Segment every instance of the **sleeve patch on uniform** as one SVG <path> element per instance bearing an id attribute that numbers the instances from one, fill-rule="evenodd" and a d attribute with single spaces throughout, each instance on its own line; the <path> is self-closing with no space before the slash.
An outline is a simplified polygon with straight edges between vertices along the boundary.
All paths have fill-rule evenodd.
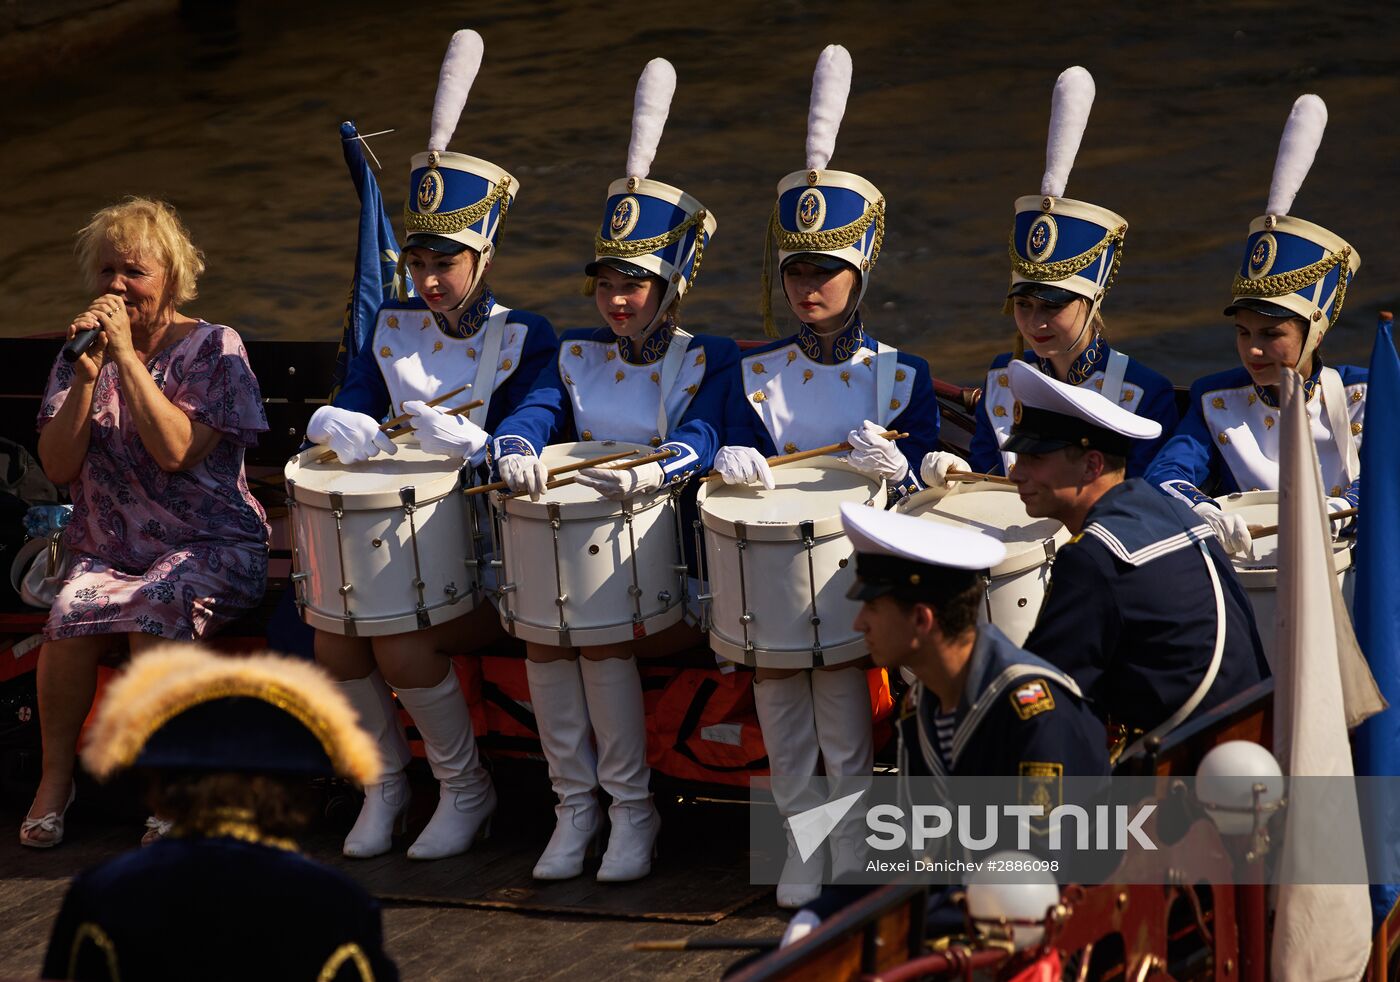
<path id="1" fill-rule="evenodd" d="M 1054 709 L 1055 703 L 1046 681 L 1041 678 L 1017 687 L 1011 694 L 1010 700 L 1020 719 L 1027 720 L 1041 713 Z"/>
<path id="2" fill-rule="evenodd" d="M 1029 818 L 1031 831 L 1040 836 L 1048 834 L 1050 813 L 1062 804 L 1063 764 L 1054 762 L 1021 761 L 1018 770 L 1018 798 L 1021 805 L 1039 805 L 1043 809 L 1039 818 Z"/>

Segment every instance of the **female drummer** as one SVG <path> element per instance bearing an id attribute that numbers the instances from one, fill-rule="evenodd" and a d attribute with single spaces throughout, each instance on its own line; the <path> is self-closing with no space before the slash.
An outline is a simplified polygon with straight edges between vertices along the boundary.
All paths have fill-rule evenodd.
<path id="1" fill-rule="evenodd" d="M 1359 255 L 1347 242 L 1326 229 L 1287 214 L 1312 162 L 1326 125 L 1326 107 L 1316 95 L 1304 95 L 1295 102 L 1280 143 L 1266 214 L 1251 221 L 1243 262 L 1233 284 L 1233 301 L 1224 314 L 1233 315 L 1241 367 L 1202 378 L 1192 385 L 1187 415 L 1149 468 L 1146 479 L 1192 506 L 1211 525 L 1229 553 L 1248 554 L 1252 543 L 1244 515 L 1226 513 L 1201 489 L 1213 487 L 1219 493 L 1279 489 L 1278 386 L 1282 369 L 1291 368 L 1304 377 L 1308 412 L 1331 512 L 1357 507 L 1360 482 L 1359 449 L 1365 405 L 1367 370 L 1352 366 L 1324 367 L 1319 347 L 1341 311 L 1346 290 L 1360 265 Z"/>
<path id="2" fill-rule="evenodd" d="M 638 83 L 626 177 L 611 183 L 594 259 L 585 269 L 604 328 L 565 331 L 556 360 L 543 371 L 521 406 L 496 429 L 490 452 L 500 476 L 514 493 L 527 492 L 537 501 L 549 476 L 539 455 L 548 444 L 574 439 L 627 441 L 674 452 L 669 459 L 628 470 L 589 468 L 579 472 L 577 481 L 614 500 L 647 493 L 710 468 L 719 440 L 716 422 L 723 413 L 725 377 L 738 358 L 737 346 L 728 339 L 688 335 L 676 320 L 679 302 L 694 281 L 717 222 L 699 201 L 677 188 L 647 178 L 675 86 L 674 68 L 662 58 L 649 62 Z M 601 826 L 595 789 L 600 785 L 611 795 L 609 840 L 596 878 L 600 881 L 628 881 L 648 875 L 660 822 L 650 797 L 644 712 L 636 655 L 674 649 L 687 627 L 678 625 L 651 638 L 627 643 L 576 648 L 527 643 L 530 693 L 557 803 L 555 829 L 532 874 L 540 880 L 567 879 L 581 874 L 585 855 Z M 521 588 L 555 590 L 552 571 L 535 570 L 540 579 Z M 596 742 L 596 757 L 589 741 L 590 727 Z"/>
<path id="3" fill-rule="evenodd" d="M 482 58 L 482 40 L 473 30 L 455 33 L 445 59 L 435 104 L 429 151 L 414 156 L 405 219 L 408 236 L 399 264 L 410 274 L 418 298 L 383 304 L 372 339 L 352 365 L 333 405 L 316 410 L 307 428 L 311 441 L 329 445 L 346 465 L 396 450 L 378 426 L 385 415 L 408 412 L 424 450 L 474 462 L 483 455 L 488 430 L 517 404 L 558 343 L 546 319 L 500 305 L 485 282 L 504 215 L 518 187 L 513 177 L 491 162 L 445 151 Z M 315 631 L 315 657 L 339 682 L 384 754 L 384 781 L 367 787 L 364 806 L 344 845 L 345 856 L 372 857 L 390 849 L 392 828 L 408 806 L 408 781 L 402 770 L 410 758 L 388 686 L 392 686 L 417 725 L 441 793 L 436 813 L 408 852 L 410 858 L 435 859 L 465 851 L 495 807 L 496 794 L 478 758 L 469 713 L 449 660 L 497 634 L 495 611 L 486 604 L 461 618 L 411 633 L 367 638 Z M 467 416 L 450 416 L 422 402 L 467 384 L 460 401 L 485 400 Z"/>
<path id="4" fill-rule="evenodd" d="M 775 483 L 764 457 L 850 441 L 849 463 L 873 479 L 885 481 L 892 501 L 922 489 L 915 470 L 925 454 L 937 448 L 939 416 L 927 362 L 872 338 L 858 310 L 884 234 L 885 200 L 876 187 L 856 174 L 826 169 L 845 108 L 852 70 L 848 51 L 834 44 L 821 53 L 814 76 L 808 127 L 806 168 L 780 181 L 770 235 L 776 237 L 782 290 L 798 326 L 797 333 L 747 354 L 730 389 L 731 444 L 716 454 L 715 467 L 727 483 Z M 873 766 L 871 701 L 863 663 L 847 662 L 816 671 L 756 668 L 756 707 L 774 779 L 816 776 L 819 750 L 828 778 L 869 776 Z M 792 856 L 784 870 L 777 897 L 781 907 L 801 907 L 819 892 L 820 871 Z M 804 803 L 777 779 L 773 789 L 784 816 L 800 811 Z M 896 426 L 910 435 L 897 444 L 879 434 Z M 764 326 L 772 338 L 778 336 L 769 316 Z"/>
<path id="5" fill-rule="evenodd" d="M 1018 197 L 1009 248 L 1012 271 L 1006 310 L 1014 316 L 1017 332 L 1015 353 L 1002 353 L 992 361 L 978 411 L 969 462 L 949 452 L 937 453 L 923 463 L 921 476 L 931 485 L 946 485 L 949 469 L 1006 474 L 1016 455 L 1000 451 L 1013 423 L 1013 404 L 1006 367 L 1014 357 L 1025 360 L 1056 380 L 1077 386 L 1091 386 L 1139 415 L 1157 420 L 1162 426 L 1162 438 L 1137 444 L 1128 463 L 1128 476 L 1140 476 L 1178 421 L 1173 388 L 1167 379 L 1107 344 L 1101 305 L 1119 270 L 1127 222 L 1114 212 L 1086 202 L 1062 198 L 1095 94 L 1094 80 L 1084 68 L 1072 67 L 1059 76 L 1054 90 L 1045 170 L 1039 195 Z"/>

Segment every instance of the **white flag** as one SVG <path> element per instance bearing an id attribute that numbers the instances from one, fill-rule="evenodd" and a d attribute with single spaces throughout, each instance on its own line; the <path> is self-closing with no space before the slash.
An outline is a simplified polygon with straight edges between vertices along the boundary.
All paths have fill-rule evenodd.
<path id="1" fill-rule="evenodd" d="M 1274 701 L 1274 750 L 1287 776 L 1352 778 L 1353 774 L 1342 683 L 1342 663 L 1362 657 L 1338 590 L 1320 470 L 1312 438 L 1301 376 L 1284 368 L 1280 386 L 1280 539 Z M 1279 886 L 1271 956 L 1272 978 L 1283 982 L 1324 982 L 1359 979 L 1369 956 L 1371 919 L 1359 812 L 1354 785 L 1332 782 L 1324 803 L 1317 794 L 1291 794 L 1279 859 L 1283 886 Z"/>

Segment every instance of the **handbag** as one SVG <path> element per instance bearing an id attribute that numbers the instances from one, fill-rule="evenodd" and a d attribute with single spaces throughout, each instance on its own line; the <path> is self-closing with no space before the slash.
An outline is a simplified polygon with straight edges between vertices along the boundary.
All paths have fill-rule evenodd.
<path id="1" fill-rule="evenodd" d="M 32 539 L 19 551 L 11 568 L 11 583 L 25 603 L 38 608 L 50 608 L 67 578 L 69 558 L 61 529 L 55 529 L 46 536 Z"/>

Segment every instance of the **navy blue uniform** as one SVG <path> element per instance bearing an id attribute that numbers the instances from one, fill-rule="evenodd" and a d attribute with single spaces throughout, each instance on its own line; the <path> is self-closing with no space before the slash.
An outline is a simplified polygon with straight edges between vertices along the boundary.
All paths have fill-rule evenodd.
<path id="1" fill-rule="evenodd" d="M 1087 514 L 1083 530 L 1056 553 L 1048 595 L 1025 646 L 1073 677 L 1100 715 L 1145 732 L 1166 721 L 1197 690 L 1211 662 L 1217 628 L 1215 595 L 1200 544 L 1205 544 L 1223 590 L 1226 631 L 1224 650 L 1216 679 L 1191 715 L 1200 715 L 1269 675 L 1248 599 L 1211 529 L 1183 503 L 1163 495 L 1142 479 L 1130 479 L 1106 492 Z"/>
<path id="2" fill-rule="evenodd" d="M 380 910 L 376 902 L 351 879 L 289 850 L 230 838 L 166 839 L 83 872 L 73 880 L 54 926 L 41 975 L 47 979 L 159 982 L 277 980 L 353 982 L 393 982 L 399 975 L 383 948 Z M 364 962 L 372 974 L 364 975 L 356 961 Z"/>
<path id="3" fill-rule="evenodd" d="M 1081 696 L 1077 684 L 1057 668 L 1028 651 L 1016 647 L 996 626 L 979 624 L 963 696 L 956 710 L 950 758 L 945 759 L 938 745 L 935 721 L 939 701 L 919 685 L 916 712 L 904 722 L 901 770 L 912 775 L 1047 777 L 1108 775 L 1109 769 L 1105 729 Z"/>

